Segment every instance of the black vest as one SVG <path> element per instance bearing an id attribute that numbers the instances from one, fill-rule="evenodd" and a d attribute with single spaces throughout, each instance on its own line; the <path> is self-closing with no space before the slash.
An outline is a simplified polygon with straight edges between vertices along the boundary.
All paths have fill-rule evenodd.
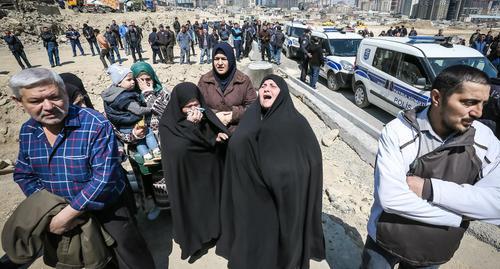
<path id="1" fill-rule="evenodd" d="M 451 259 L 458 248 L 464 233 L 468 227 L 470 221 L 463 221 L 459 227 L 438 226 L 419 222 L 394 214 L 382 212 L 377 224 L 377 243 L 384 249 L 408 263 L 415 266 L 427 266 L 445 263 Z M 475 128 L 470 128 L 464 133 L 451 138 L 444 144 L 432 151 L 414 160 L 407 175 L 414 175 L 424 178 L 437 178 L 460 184 L 474 184 L 481 178 L 481 162 L 475 152 L 474 144 Z M 414 142 L 421 136 L 420 129 L 416 120 L 416 114 L 425 108 L 420 107 L 405 112 L 404 118 L 417 130 L 417 137 L 402 146 L 401 149 Z"/>

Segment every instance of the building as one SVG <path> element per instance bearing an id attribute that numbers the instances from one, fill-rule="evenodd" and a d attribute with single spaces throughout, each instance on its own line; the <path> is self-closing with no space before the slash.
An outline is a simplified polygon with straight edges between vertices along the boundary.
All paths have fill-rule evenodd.
<path id="1" fill-rule="evenodd" d="M 417 7 L 416 18 L 434 20 L 443 20 L 447 18 L 449 3 L 450 5 L 450 0 L 420 0 Z"/>

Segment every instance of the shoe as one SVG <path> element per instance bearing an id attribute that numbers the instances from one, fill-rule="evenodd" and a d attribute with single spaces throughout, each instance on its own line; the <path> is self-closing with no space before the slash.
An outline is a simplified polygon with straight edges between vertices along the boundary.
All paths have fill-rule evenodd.
<path id="1" fill-rule="evenodd" d="M 152 154 L 148 153 L 143 156 L 144 162 L 144 166 L 150 166 L 155 165 L 158 163 L 153 160 L 153 158 L 154 158 Z"/>
<path id="2" fill-rule="evenodd" d="M 51 65 L 51 68 L 54 68 L 55 66 L 56 65 Z"/>
<path id="3" fill-rule="evenodd" d="M 153 64 L 158 64 L 158 62 L 153 62 Z"/>
<path id="4" fill-rule="evenodd" d="M 161 157 L 161 152 L 159 148 L 157 148 L 153 150 L 153 160 L 156 161 L 161 161 L 162 155 Z"/>

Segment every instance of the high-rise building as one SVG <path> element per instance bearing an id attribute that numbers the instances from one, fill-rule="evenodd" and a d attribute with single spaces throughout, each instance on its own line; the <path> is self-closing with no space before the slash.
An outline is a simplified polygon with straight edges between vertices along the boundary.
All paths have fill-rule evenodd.
<path id="1" fill-rule="evenodd" d="M 447 18 L 449 3 L 450 5 L 450 0 L 420 0 L 418 4 L 418 9 L 416 13 L 416 17 L 422 19 L 438 20 L 442 20 Z"/>

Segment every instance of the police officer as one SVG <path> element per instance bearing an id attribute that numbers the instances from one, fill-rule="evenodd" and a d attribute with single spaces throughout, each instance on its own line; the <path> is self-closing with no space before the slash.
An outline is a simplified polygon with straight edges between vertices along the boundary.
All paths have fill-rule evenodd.
<path id="1" fill-rule="evenodd" d="M 300 80 L 304 82 L 306 82 L 306 77 L 308 73 L 309 58 L 310 60 L 311 56 L 311 55 L 308 51 L 308 47 L 310 43 L 311 30 L 309 28 L 305 30 L 303 35 L 299 38 L 300 49 L 299 50 L 299 57 L 302 61 L 300 65 L 301 71 Z"/>

